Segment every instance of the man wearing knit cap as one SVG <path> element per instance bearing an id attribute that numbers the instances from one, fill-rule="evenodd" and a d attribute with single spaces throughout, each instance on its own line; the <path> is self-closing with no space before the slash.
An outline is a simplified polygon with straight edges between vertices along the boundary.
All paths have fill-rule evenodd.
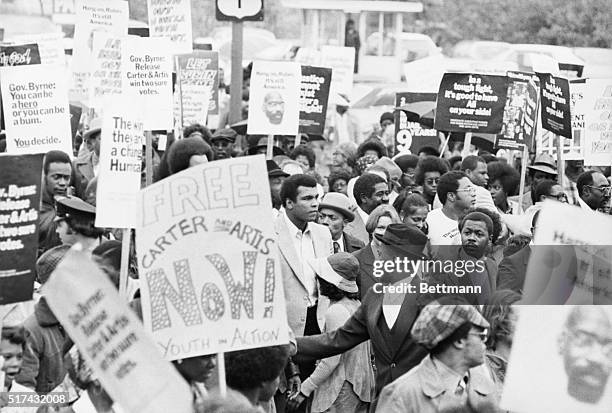
<path id="1" fill-rule="evenodd" d="M 448 297 L 426 305 L 417 318 L 411 330 L 411 335 L 414 340 L 428 349 L 429 355 L 417 366 L 384 388 L 380 396 L 376 412 L 387 413 L 433 413 L 443 411 L 462 411 L 495 412 L 497 404 L 495 386 L 483 365 L 489 324 L 475 307 L 469 305 L 454 297 Z"/>
<path id="2" fill-rule="evenodd" d="M 347 196 L 336 192 L 328 192 L 321 200 L 319 207 L 319 223 L 327 227 L 330 231 L 333 243 L 334 253 L 343 252 L 347 252 L 352 253 L 364 247 L 365 243 L 354 237 L 344 232 L 345 225 L 353 221 L 355 216 L 351 209 L 350 201 Z"/>
<path id="3" fill-rule="evenodd" d="M 226 159 L 232 157 L 232 151 L 233 147 L 236 137 L 236 132 L 230 128 L 218 129 L 212 136 L 211 141 L 212 148 L 214 155 L 214 159 Z"/>

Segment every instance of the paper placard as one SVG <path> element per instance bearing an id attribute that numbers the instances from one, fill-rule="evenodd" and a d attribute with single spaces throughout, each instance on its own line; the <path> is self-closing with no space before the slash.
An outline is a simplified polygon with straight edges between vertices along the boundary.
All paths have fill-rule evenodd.
<path id="1" fill-rule="evenodd" d="M 200 51 L 192 53 L 178 56 L 178 68 L 181 88 L 183 125 L 185 126 L 196 123 L 205 124 L 208 113 L 218 113 L 218 74 L 218 52 Z"/>
<path id="2" fill-rule="evenodd" d="M 43 154 L 17 156 L 0 154 L 0 305 L 23 301 L 32 299 L 33 287 L 35 276 L 38 241 L 39 219 L 39 208 L 41 197 L 41 181 L 43 158 Z"/>
<path id="3" fill-rule="evenodd" d="M 75 344 L 98 380 L 114 401 L 128 412 L 188 413 L 193 411 L 192 403 L 193 399 L 189 386 L 170 363 L 162 359 L 156 347 L 143 329 L 139 320 L 118 293 L 105 274 L 82 252 L 73 247 L 59 264 L 42 291 L 52 311 Z"/>
<path id="4" fill-rule="evenodd" d="M 584 153 L 585 165 L 592 165 L 603 166 L 610 165 L 612 158 L 612 79 L 608 78 L 606 79 L 588 79 L 586 84 L 584 100 L 585 108 L 585 151 Z"/>
<path id="5" fill-rule="evenodd" d="M 63 42 L 64 34 L 61 32 L 51 32 L 53 33 L 32 34 L 12 36 L 11 40 L 16 44 L 36 43 L 39 51 L 41 64 L 60 65 L 66 65 L 66 60 Z"/>
<path id="6" fill-rule="evenodd" d="M 144 322 L 165 358 L 171 360 L 201 355 L 288 343 L 288 336 L 285 302 L 273 221 L 270 209 L 271 202 L 268 185 L 260 185 L 268 177 L 264 156 L 258 155 L 217 161 L 189 168 L 140 191 L 140 221 L 136 231 Z"/>
<path id="7" fill-rule="evenodd" d="M 147 0 L 150 37 L 155 38 L 166 38 L 170 40 L 173 46 L 174 54 L 191 53 L 193 41 L 192 36 L 191 5 L 189 0 L 175 0 L 171 1 L 159 0 Z"/>
<path id="8" fill-rule="evenodd" d="M 97 31 L 93 33 L 92 52 L 92 66 L 89 91 L 89 106 L 98 112 L 101 108 L 104 96 L 120 95 L 122 91 L 122 73 L 121 69 L 122 57 L 122 39 L 110 33 Z"/>
<path id="9" fill-rule="evenodd" d="M 332 73 L 332 69 L 312 66 L 301 66 L 300 102 L 299 127 L 299 132 L 309 134 L 318 135 L 322 136 L 324 131 L 325 125 Z"/>
<path id="10" fill-rule="evenodd" d="M 343 94 L 349 96 L 353 87 L 354 66 L 355 56 L 355 48 L 351 47 L 331 46 L 321 46 L 321 66 L 332 68 L 331 93 Z"/>
<path id="11" fill-rule="evenodd" d="M 247 134 L 297 135 L 298 131 L 299 117 L 299 98 L 301 78 L 301 66 L 293 62 L 271 62 L 255 61 L 251 74 Z"/>
<path id="12" fill-rule="evenodd" d="M 61 150 L 68 154 L 72 154 L 72 147 L 69 106 L 68 101 L 66 74 L 63 66 L 37 65 L 28 66 L 0 67 L 0 87 L 2 91 L 3 106 L 7 139 L 7 152 L 15 154 L 40 153 L 45 153 L 51 150 Z"/>
<path id="13" fill-rule="evenodd" d="M 538 73 L 540 79 L 541 87 L 541 120 L 543 128 L 555 134 L 571 139 L 572 137 L 572 130 L 570 104 L 570 91 L 569 80 L 549 74 Z"/>

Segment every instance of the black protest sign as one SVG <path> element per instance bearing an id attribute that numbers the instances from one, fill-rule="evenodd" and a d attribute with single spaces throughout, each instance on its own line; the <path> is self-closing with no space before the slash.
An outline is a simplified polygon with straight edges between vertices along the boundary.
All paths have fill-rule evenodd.
<path id="1" fill-rule="evenodd" d="M 396 153 L 410 152 L 416 154 L 424 147 L 430 147 L 437 148 L 439 145 L 439 141 L 436 130 L 425 125 L 433 121 L 433 110 L 436 105 L 436 99 L 437 95 L 434 93 L 423 93 L 405 92 L 396 94 L 395 131 L 394 149 Z"/>
<path id="2" fill-rule="evenodd" d="M 514 72 L 508 72 L 508 88 L 507 95 L 503 117 L 503 124 L 501 133 L 497 137 L 496 148 L 517 149 L 525 145 L 530 146 L 535 134 L 537 124 L 539 89 L 539 78 L 534 73 Z"/>
<path id="3" fill-rule="evenodd" d="M 550 74 L 538 74 L 541 84 L 541 120 L 543 128 L 555 134 L 571 139 L 572 137 L 572 130 L 570 108 L 570 92 L 569 81 L 564 78 L 554 76 Z"/>
<path id="4" fill-rule="evenodd" d="M 216 8 L 215 13 L 217 21 L 232 21 L 236 22 L 247 21 L 262 21 L 264 16 L 264 0 L 215 0 Z"/>
<path id="5" fill-rule="evenodd" d="M 30 300 L 32 298 L 38 242 L 39 218 L 39 209 L 41 198 L 41 181 L 43 154 L 17 156 L 11 155 L 0 155 L 0 305 Z"/>
<path id="6" fill-rule="evenodd" d="M 308 66 L 302 66 L 301 69 L 302 74 L 300 88 L 300 97 L 299 132 L 308 134 L 319 135 L 323 135 L 325 124 L 332 73 L 332 69 L 328 68 Z"/>
<path id="7" fill-rule="evenodd" d="M 442 131 L 461 132 L 500 133 L 502 126 L 502 121 L 507 91 L 507 76 L 454 73 L 445 73 L 441 82 L 437 98 L 436 114 L 434 127 Z"/>

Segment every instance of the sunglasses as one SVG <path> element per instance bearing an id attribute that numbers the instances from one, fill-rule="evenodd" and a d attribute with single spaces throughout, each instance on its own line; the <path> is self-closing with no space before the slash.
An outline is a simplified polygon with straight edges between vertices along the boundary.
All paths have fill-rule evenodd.
<path id="1" fill-rule="evenodd" d="M 612 187 L 610 186 L 604 186 L 598 187 L 590 185 L 584 185 L 593 189 L 596 189 L 602 192 L 602 193 L 605 197 L 609 197 L 611 194 Z"/>

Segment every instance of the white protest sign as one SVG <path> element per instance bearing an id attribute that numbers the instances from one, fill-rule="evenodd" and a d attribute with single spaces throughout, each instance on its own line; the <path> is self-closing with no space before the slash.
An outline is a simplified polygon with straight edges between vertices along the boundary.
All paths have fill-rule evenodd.
<path id="1" fill-rule="evenodd" d="M 322 66 L 333 68 L 332 75 L 331 89 L 332 93 L 337 93 L 347 95 L 351 93 L 353 86 L 353 82 L 355 54 L 355 49 L 351 47 L 329 46 L 321 46 L 321 62 Z"/>
<path id="2" fill-rule="evenodd" d="M 104 106 L 101 136 L 99 170 L 96 199 L 97 203 L 96 226 L 101 227 L 126 228 L 132 228 L 136 226 L 138 210 L 138 192 L 141 186 L 142 151 L 145 140 L 141 112 L 129 102 L 119 97 L 115 97 L 108 100 Z"/>
<path id="3" fill-rule="evenodd" d="M 610 165 L 612 158 L 612 78 L 605 79 L 588 79 L 586 84 L 584 100 L 586 106 L 585 123 L 585 151 L 584 153 L 585 165 L 605 166 Z"/>
<path id="4" fill-rule="evenodd" d="M 609 413 L 612 405 L 612 381 L 607 379 L 608 366 L 603 345 L 609 338 L 612 333 L 612 306 L 555 306 L 551 305 L 531 306 L 514 306 L 513 311 L 518 311 L 518 320 L 512 340 L 512 348 L 506 372 L 500 406 L 503 411 L 530 413 L 550 412 L 561 413 Z"/>
<path id="5" fill-rule="evenodd" d="M 572 119 L 572 139 L 563 138 L 563 159 L 567 160 L 584 159 L 585 120 L 586 104 L 584 98 L 584 94 L 586 86 L 585 82 L 580 83 L 570 82 L 570 112 Z M 555 148 L 555 157 L 556 155 L 556 146 Z"/>
<path id="6" fill-rule="evenodd" d="M 170 412 L 187 413 L 193 411 L 191 390 L 171 364 L 165 361 L 133 312 L 120 297 L 116 289 L 105 274 L 83 252 L 72 248 L 57 267 L 43 288 L 43 293 L 54 314 L 77 346 L 96 377 L 115 402 L 128 412 Z"/>
<path id="7" fill-rule="evenodd" d="M 299 126 L 299 101 L 301 78 L 301 66 L 294 62 L 273 62 L 255 61 L 251 72 L 250 93 L 247 134 L 297 135 Z"/>
<path id="8" fill-rule="evenodd" d="M 146 38 L 131 36 L 123 40 L 122 81 L 123 95 L 132 100 L 132 104 L 139 108 L 144 115 L 143 119 L 145 130 L 171 130 L 173 125 L 173 111 L 172 78 L 173 63 L 171 57 L 171 47 L 169 39 L 159 38 Z"/>
<path id="9" fill-rule="evenodd" d="M 525 278 L 523 298 L 526 304 L 534 303 L 539 304 L 612 304 L 612 216 L 576 207 L 568 204 L 548 200 L 542 203 L 527 271 Z"/>
<path id="10" fill-rule="evenodd" d="M 173 43 L 173 54 L 191 53 L 193 44 L 192 33 L 191 8 L 190 0 L 175 0 L 171 1 L 163 0 L 147 0 L 150 37 L 157 38 L 157 37 L 168 38 Z"/>
<path id="11" fill-rule="evenodd" d="M 38 46 L 41 62 L 41 64 L 58 65 L 66 66 L 66 61 L 63 40 L 65 35 L 61 32 L 54 32 L 50 33 L 18 35 L 12 37 L 11 40 L 16 44 L 21 44 L 36 43 Z"/>
<path id="12" fill-rule="evenodd" d="M 120 95 L 122 91 L 122 74 L 121 70 L 122 54 L 122 39 L 112 34 L 105 32 L 93 32 L 92 65 L 89 92 L 89 107 L 99 109 L 102 104 L 102 100 L 105 96 L 116 95 Z"/>
<path id="13" fill-rule="evenodd" d="M 123 0 L 76 0 L 76 16 L 72 63 L 72 83 L 70 91 L 70 97 L 71 101 L 87 102 L 89 96 L 88 91 L 91 63 L 93 35 L 93 31 L 102 31 L 110 33 L 117 37 L 122 37 L 127 35 L 129 16 L 128 2 Z"/>
<path id="14" fill-rule="evenodd" d="M 72 143 L 66 73 L 63 66 L 38 65 L 29 65 L 25 66 L 0 67 L 0 81 L 7 138 L 7 152 L 14 154 L 45 153 L 51 150 L 61 150 L 68 154 L 72 154 Z"/>
<path id="15" fill-rule="evenodd" d="M 140 191 L 140 221 L 136 231 L 144 322 L 166 359 L 172 360 L 201 355 L 288 343 L 288 335 L 285 302 L 273 221 L 270 209 L 271 202 L 268 186 L 260 184 L 268 177 L 264 156 L 258 155 L 217 161 L 193 167 L 167 178 Z"/>

